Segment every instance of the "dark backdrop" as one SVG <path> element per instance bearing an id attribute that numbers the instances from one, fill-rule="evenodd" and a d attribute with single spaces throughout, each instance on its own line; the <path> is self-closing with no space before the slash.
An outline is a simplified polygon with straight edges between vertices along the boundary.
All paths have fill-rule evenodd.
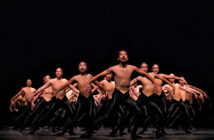
<path id="1" fill-rule="evenodd" d="M 22 1 L 1 1 L 0 7 L 1 23 L 0 39 L 1 51 L 0 57 L 1 81 L 1 118 L 7 119 L 9 115 L 9 99 L 19 91 L 21 87 L 25 86 L 25 82 L 27 78 L 31 78 L 33 82 L 33 87 L 37 88 L 42 85 L 42 77 L 47 74 L 54 76 L 55 68 L 61 66 L 64 70 L 64 77 L 69 78 L 78 72 L 77 67 L 79 61 L 84 60 L 88 62 L 89 72 L 94 75 L 108 67 L 117 63 L 117 51 L 122 48 L 129 50 L 130 63 L 134 65 L 139 66 L 142 61 L 148 62 L 149 66 L 153 63 L 158 63 L 160 66 L 160 72 L 168 74 L 173 72 L 177 75 L 184 76 L 189 83 L 205 90 L 212 99 L 214 98 L 213 93 L 213 53 L 212 49 L 213 45 L 213 17 L 212 4 L 207 2 L 185 1 L 124 0 L 50 0 L 34 1 L 24 0 Z M 214 113 L 212 108 L 205 111 L 201 124 L 204 126 L 213 126 Z"/>

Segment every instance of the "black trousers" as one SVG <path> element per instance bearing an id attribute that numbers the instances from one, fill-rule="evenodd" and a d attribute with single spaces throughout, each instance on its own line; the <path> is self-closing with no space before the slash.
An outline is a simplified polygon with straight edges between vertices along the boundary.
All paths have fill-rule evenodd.
<path id="1" fill-rule="evenodd" d="M 64 98 L 62 100 L 58 99 L 57 100 L 54 96 L 53 100 L 52 98 L 53 102 L 50 108 L 47 113 L 43 116 L 41 116 L 36 124 L 32 126 L 32 130 L 31 133 L 34 133 L 39 127 L 42 123 L 49 122 L 49 121 L 54 114 L 57 110 L 58 109 L 61 107 L 64 107 L 66 111 L 66 113 L 68 113 L 71 118 L 74 113 L 74 111 L 70 105 L 70 103 L 65 95 Z"/>
<path id="2" fill-rule="evenodd" d="M 124 94 L 119 91 L 120 90 L 116 89 L 115 90 L 112 96 L 112 99 L 107 102 L 105 106 L 106 106 L 106 110 L 105 114 L 99 115 L 95 120 L 92 126 L 93 126 L 94 129 L 94 125 L 95 126 L 101 122 L 109 116 L 109 115 L 114 113 L 121 109 L 117 109 L 120 108 L 124 106 L 129 110 L 131 110 L 136 114 L 136 118 L 137 118 L 135 122 L 136 126 L 134 131 L 133 129 L 133 133 L 137 133 L 136 132 L 138 128 L 138 123 L 140 120 L 140 116 L 143 116 L 143 114 L 142 110 L 138 107 L 137 103 L 129 96 L 129 91 L 128 91 Z M 120 123 L 118 122 L 118 124 L 122 124 Z M 123 111 L 123 110 L 124 109 L 120 110 Z M 119 126 L 116 127 L 119 128 Z M 118 121 L 120 121 L 119 119 Z"/>
<path id="3" fill-rule="evenodd" d="M 149 119 L 150 121 L 152 117 L 153 118 L 153 122 L 151 123 L 155 123 L 156 127 L 156 128 L 158 131 L 162 129 L 164 125 L 164 115 L 163 111 L 160 106 L 159 104 L 158 106 L 158 101 L 160 100 L 158 96 L 154 94 L 148 97 L 141 91 L 140 91 L 141 93 L 137 101 L 138 105 L 144 109 L 145 111 L 146 117 L 144 121 L 143 129 L 141 133 L 143 133 L 146 129 L 148 127 Z"/>
<path id="4" fill-rule="evenodd" d="M 30 112 L 31 112 L 31 104 L 29 101 L 28 104 L 20 115 L 16 118 L 14 128 L 15 129 L 21 128 L 20 127 L 22 123 Z"/>
<path id="5" fill-rule="evenodd" d="M 181 100 L 179 101 L 173 100 L 172 99 L 171 104 L 168 110 L 167 120 L 168 127 L 172 127 L 176 122 L 181 124 L 181 125 L 185 131 L 187 131 L 190 125 L 190 118 L 191 118 L 187 105 Z"/>
<path id="6" fill-rule="evenodd" d="M 20 128 L 20 130 L 23 130 L 26 126 L 28 122 L 29 124 L 29 120 L 30 122 L 33 118 L 34 117 L 38 117 L 36 115 L 43 109 L 46 104 L 46 102 L 44 98 L 41 98 L 39 102 L 35 107 L 34 110 L 30 111 L 30 113 L 28 114 Z"/>
<path id="7" fill-rule="evenodd" d="M 66 124 L 63 130 L 63 134 L 64 133 L 70 128 L 70 130 L 73 130 L 73 126 L 74 128 L 78 123 L 79 118 L 84 114 L 85 114 L 87 119 L 88 119 L 88 122 L 86 126 L 86 130 L 88 131 L 92 130 L 91 128 L 95 115 L 95 107 L 93 95 L 91 95 L 87 98 L 86 98 L 82 95 L 80 94 L 78 98 L 78 107 L 76 112 L 75 113 L 74 117 L 67 120 Z"/>

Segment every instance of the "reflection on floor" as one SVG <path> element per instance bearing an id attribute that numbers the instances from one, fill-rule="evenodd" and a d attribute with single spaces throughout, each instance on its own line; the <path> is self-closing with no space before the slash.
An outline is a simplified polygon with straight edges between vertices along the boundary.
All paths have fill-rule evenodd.
<path id="1" fill-rule="evenodd" d="M 80 128 L 75 129 L 76 135 L 72 136 L 66 133 L 64 136 L 56 137 L 58 136 L 50 136 L 51 133 L 47 130 L 41 129 L 38 131 L 33 135 L 27 135 L 23 133 L 20 133 L 16 131 L 12 130 L 8 130 L 4 129 L 5 130 L 0 130 L 0 139 L 3 140 L 68 140 L 70 139 L 75 140 L 79 139 L 80 135 L 83 133 Z M 162 136 L 164 137 L 157 138 L 153 132 L 152 133 L 152 129 L 147 130 L 144 135 L 140 135 L 143 137 L 138 139 L 146 140 L 155 139 L 163 140 L 161 139 L 180 140 L 195 140 L 214 139 L 214 129 L 198 129 L 191 132 L 193 133 L 189 134 L 185 134 L 182 130 L 174 130 L 168 129 L 166 130 L 167 134 L 168 135 Z M 111 131 L 111 129 L 109 128 L 102 128 L 96 133 L 95 133 L 91 139 L 95 139 L 96 140 L 100 139 L 105 140 L 113 139 L 120 140 L 124 140 L 131 139 L 130 135 L 131 134 L 127 133 L 123 136 L 119 136 L 113 137 L 108 136 L 108 135 Z"/>

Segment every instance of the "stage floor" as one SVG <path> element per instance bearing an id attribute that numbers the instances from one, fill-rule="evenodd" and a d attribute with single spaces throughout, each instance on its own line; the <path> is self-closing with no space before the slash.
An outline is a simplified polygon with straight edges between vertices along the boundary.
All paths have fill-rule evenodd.
<path id="1" fill-rule="evenodd" d="M 152 129 L 147 130 L 144 135 L 140 135 L 142 136 L 141 140 L 160 139 L 160 140 L 164 139 L 177 140 L 201 140 L 208 139 L 213 140 L 214 138 L 214 129 L 198 129 L 191 132 L 193 133 L 189 134 L 185 134 L 182 130 L 172 130 L 168 129 L 166 130 L 167 134 L 166 135 L 159 138 L 158 139 L 152 131 Z M 80 135 L 83 133 L 80 128 L 78 128 L 75 130 L 76 134 L 77 135 L 71 136 L 67 133 L 63 136 L 57 137 L 59 136 L 48 136 L 48 131 L 42 130 L 41 129 L 38 131 L 33 135 L 24 135 L 13 130 L 0 130 L 0 139 L 3 140 L 67 140 L 71 139 L 74 140 L 80 139 Z M 130 135 L 131 134 L 127 133 L 123 136 L 121 136 L 111 137 L 107 135 L 111 132 L 111 129 L 109 128 L 102 128 L 96 133 L 95 133 L 91 139 L 98 140 L 98 139 L 107 140 L 113 139 L 120 140 L 124 140 L 131 139 Z"/>

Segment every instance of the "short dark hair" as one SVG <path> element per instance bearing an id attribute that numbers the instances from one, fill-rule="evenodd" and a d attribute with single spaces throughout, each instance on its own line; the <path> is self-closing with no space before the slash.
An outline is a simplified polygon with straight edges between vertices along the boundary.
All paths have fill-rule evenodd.
<path id="1" fill-rule="evenodd" d="M 87 62 L 85 61 L 80 61 L 79 64 L 83 62 L 84 63 L 87 65 Z"/>
<path id="2" fill-rule="evenodd" d="M 57 67 L 56 70 L 58 69 L 62 69 L 61 70 L 63 73 L 63 69 L 61 67 Z"/>
<path id="3" fill-rule="evenodd" d="M 156 63 L 153 63 L 152 67 L 155 65 L 160 66 Z"/>
<path id="4" fill-rule="evenodd" d="M 125 51 L 127 54 L 128 56 L 128 51 L 125 49 L 121 49 L 118 51 L 118 55 L 119 55 L 121 51 Z"/>
<path id="5" fill-rule="evenodd" d="M 144 60 L 141 64 L 141 65 L 144 64 L 148 65 Z"/>

